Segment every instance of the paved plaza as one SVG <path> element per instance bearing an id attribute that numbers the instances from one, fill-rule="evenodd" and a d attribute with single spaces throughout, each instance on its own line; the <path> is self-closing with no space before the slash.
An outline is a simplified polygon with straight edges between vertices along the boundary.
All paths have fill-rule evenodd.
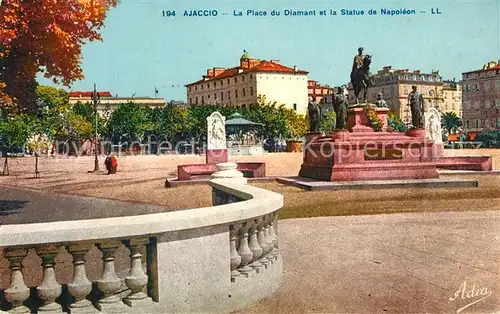
<path id="1" fill-rule="evenodd" d="M 317 210 L 310 215 L 326 215 L 326 211 L 333 210 L 338 215 L 361 209 L 365 212 L 391 212 L 396 208 L 411 209 L 418 213 L 406 213 L 308 218 L 280 220 L 278 231 L 284 271 L 283 285 L 273 297 L 244 309 L 240 313 L 458 313 L 500 313 L 500 211 L 490 211 L 500 208 L 498 193 L 498 175 L 464 177 L 481 181 L 478 188 L 432 189 L 385 189 L 369 191 L 326 191 L 306 192 L 299 189 L 267 183 L 258 185 L 285 194 L 285 207 L 282 211 L 282 217 L 294 217 L 294 211 L 304 211 L 312 206 L 325 208 L 325 213 Z M 42 159 L 42 179 L 32 179 L 32 159 L 12 159 L 11 177 L 0 177 L 0 221 L 5 224 L 84 219 L 133 215 L 207 206 L 211 206 L 211 191 L 209 186 L 182 187 L 178 189 L 164 189 L 164 178 L 174 174 L 177 164 L 200 162 L 201 156 L 139 156 L 120 158 L 118 175 L 112 176 L 90 174 L 86 172 L 92 164 L 92 158 L 64 159 Z M 264 160 L 268 166 L 268 174 L 281 176 L 297 172 L 303 154 L 270 154 L 262 157 L 240 158 L 244 160 Z M 27 274 L 26 283 L 33 287 L 41 282 L 41 260 L 32 252 L 24 263 L 36 272 Z M 71 279 L 71 256 L 66 253 L 58 256 L 59 282 L 66 285 Z M 100 275 L 100 253 L 95 248 L 87 255 L 88 277 L 96 281 Z M 120 276 L 125 276 L 130 266 L 127 252 L 123 247 L 118 252 L 115 269 Z M 0 252 L 0 288 L 5 289 L 9 282 L 8 262 Z M 500 170 L 498 151 L 476 152 L 494 154 L 494 169 Z M 83 198 L 70 194 L 94 196 Z"/>
<path id="2" fill-rule="evenodd" d="M 274 296 L 240 313 L 302 313 L 306 312 L 327 313 L 456 313 L 465 306 L 482 298 L 486 298 L 464 309 L 459 313 L 500 313 L 500 232 L 500 212 L 496 211 L 472 212 L 414 213 L 368 216 L 326 217 L 280 221 L 279 228 L 280 250 L 283 256 L 284 280 L 282 287 Z"/>

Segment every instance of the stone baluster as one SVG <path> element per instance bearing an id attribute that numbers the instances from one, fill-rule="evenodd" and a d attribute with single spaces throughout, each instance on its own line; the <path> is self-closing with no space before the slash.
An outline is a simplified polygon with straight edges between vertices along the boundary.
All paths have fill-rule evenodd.
<path id="1" fill-rule="evenodd" d="M 258 234 L 257 234 L 259 246 L 262 248 L 262 254 L 260 260 L 259 258 L 259 262 L 265 266 L 265 268 L 267 268 L 270 262 L 265 256 L 269 253 L 270 249 L 270 248 L 265 235 L 265 226 L 266 220 L 264 215 L 261 222 L 258 226 Z"/>
<path id="2" fill-rule="evenodd" d="M 131 289 L 131 293 L 124 299 L 124 303 L 132 307 L 142 307 L 152 304 L 152 299 L 148 297 L 144 290 L 148 283 L 148 275 L 144 271 L 142 265 L 142 256 L 141 251 L 149 242 L 149 238 L 141 238 L 137 239 L 132 239 L 128 241 L 124 241 L 130 251 L 131 265 L 130 273 L 125 278 L 126 286 Z"/>
<path id="3" fill-rule="evenodd" d="M 274 213 L 270 215 L 272 220 L 269 229 L 270 235 L 272 239 L 273 243 L 273 251 L 272 249 L 271 254 L 277 261 L 278 255 L 278 249 L 277 242 L 278 244 L 278 239 L 277 235 L 275 231 L 274 225 L 277 224 L 277 212 Z"/>
<path id="4" fill-rule="evenodd" d="M 93 245 L 89 243 L 84 244 L 75 244 L 67 246 L 67 250 L 73 257 L 73 261 L 74 269 L 72 281 L 68 285 L 68 293 L 76 299 L 70 306 L 69 305 L 71 313 L 84 313 L 91 312 L 94 308 L 91 302 L 85 298 L 92 290 L 92 284 L 87 277 L 85 267 L 85 254 L 91 249 Z"/>
<path id="5" fill-rule="evenodd" d="M 263 264 L 259 262 L 259 259 L 262 255 L 262 248 L 259 246 L 257 234 L 258 234 L 258 229 L 259 223 L 258 219 L 254 219 L 254 223 L 251 227 L 249 233 L 250 234 L 249 239 L 249 247 L 253 254 L 253 258 L 251 262 L 250 266 L 255 269 L 257 273 L 261 273 L 260 272 L 262 268 Z"/>
<path id="6" fill-rule="evenodd" d="M 270 234 L 270 226 L 272 222 L 272 217 L 271 215 L 267 216 L 267 214 L 264 218 L 265 222 L 264 229 L 264 234 L 265 240 L 267 243 L 269 247 L 267 254 L 265 256 L 272 264 L 275 260 L 276 259 L 272 256 L 272 252 L 274 248 L 273 238 Z"/>
<path id="7" fill-rule="evenodd" d="M 279 239 L 278 234 L 279 236 L 278 223 L 279 211 L 277 211 L 275 212 L 275 216 L 274 231 L 276 236 L 276 240 L 275 247 L 279 249 Z"/>
<path id="8" fill-rule="evenodd" d="M 62 306 L 54 301 L 61 295 L 62 290 L 61 286 L 57 281 L 55 277 L 54 264 L 54 258 L 59 252 L 59 247 L 54 245 L 42 245 L 36 248 L 36 251 L 42 260 L 43 272 L 43 279 L 40 285 L 36 288 L 37 294 L 43 302 L 43 305 L 38 310 L 39 312 L 62 313 Z"/>
<path id="9" fill-rule="evenodd" d="M 122 304 L 120 298 L 117 294 L 120 290 L 122 283 L 115 273 L 115 267 L 114 263 L 115 259 L 114 255 L 119 246 L 119 241 L 107 241 L 109 242 L 104 242 L 97 245 L 99 249 L 103 254 L 103 271 L 101 277 L 97 281 L 97 285 L 99 289 L 104 295 L 99 301 L 97 305 L 98 309 L 102 311 L 112 311 L 120 309 Z"/>
<path id="10" fill-rule="evenodd" d="M 250 227 L 247 222 L 244 222 L 241 227 L 239 231 L 239 247 L 237 251 L 241 258 L 240 268 L 237 270 L 245 276 L 248 277 L 253 270 L 249 265 L 253 259 L 253 252 L 250 250 L 248 240 L 248 230 Z"/>
<path id="11" fill-rule="evenodd" d="M 236 244 L 238 232 L 238 226 L 236 225 L 231 225 L 229 226 L 230 234 L 230 261 L 231 277 L 231 281 L 235 283 L 236 277 L 240 276 L 240 272 L 236 270 L 240 264 L 242 259 L 241 258 L 237 251 Z"/>
<path id="12" fill-rule="evenodd" d="M 23 303 L 29 298 L 30 294 L 30 289 L 26 285 L 23 278 L 22 269 L 22 261 L 28 255 L 27 249 L 7 249 L 4 256 L 8 260 L 10 264 L 11 274 L 11 278 L 9 287 L 4 291 L 4 296 L 7 301 L 12 304 L 12 310 L 9 312 L 16 313 L 31 313 L 30 309 L 26 307 Z"/>

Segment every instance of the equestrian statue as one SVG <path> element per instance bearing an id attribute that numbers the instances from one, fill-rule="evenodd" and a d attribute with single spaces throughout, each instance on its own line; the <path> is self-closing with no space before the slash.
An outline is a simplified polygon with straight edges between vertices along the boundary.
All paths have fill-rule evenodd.
<path id="1" fill-rule="evenodd" d="M 371 81 L 369 77 L 369 73 L 371 61 L 371 55 L 363 55 L 363 49 L 361 46 L 358 50 L 358 54 L 354 58 L 350 77 L 352 86 L 353 86 L 356 104 L 359 104 L 359 95 L 362 89 L 364 91 L 363 95 L 363 99 L 366 103 L 367 97 L 368 87 L 372 86 Z"/>

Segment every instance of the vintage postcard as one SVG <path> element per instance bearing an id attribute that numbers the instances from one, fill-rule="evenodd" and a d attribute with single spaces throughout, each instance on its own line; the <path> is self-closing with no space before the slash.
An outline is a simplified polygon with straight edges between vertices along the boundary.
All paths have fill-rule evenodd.
<path id="1" fill-rule="evenodd" d="M 0 313 L 486 313 L 500 312 L 500 0 L 247 1 L 87 0 L 0 0 Z"/>

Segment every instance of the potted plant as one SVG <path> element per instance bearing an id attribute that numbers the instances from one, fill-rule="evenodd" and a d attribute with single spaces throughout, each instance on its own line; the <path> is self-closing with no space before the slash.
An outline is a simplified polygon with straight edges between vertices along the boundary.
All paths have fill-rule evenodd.
<path id="1" fill-rule="evenodd" d="M 302 139 L 307 132 L 308 128 L 308 122 L 305 116 L 301 115 L 297 115 L 293 110 L 287 109 L 285 115 L 285 123 L 287 136 L 288 140 L 286 140 L 287 152 L 302 152 Z"/>

